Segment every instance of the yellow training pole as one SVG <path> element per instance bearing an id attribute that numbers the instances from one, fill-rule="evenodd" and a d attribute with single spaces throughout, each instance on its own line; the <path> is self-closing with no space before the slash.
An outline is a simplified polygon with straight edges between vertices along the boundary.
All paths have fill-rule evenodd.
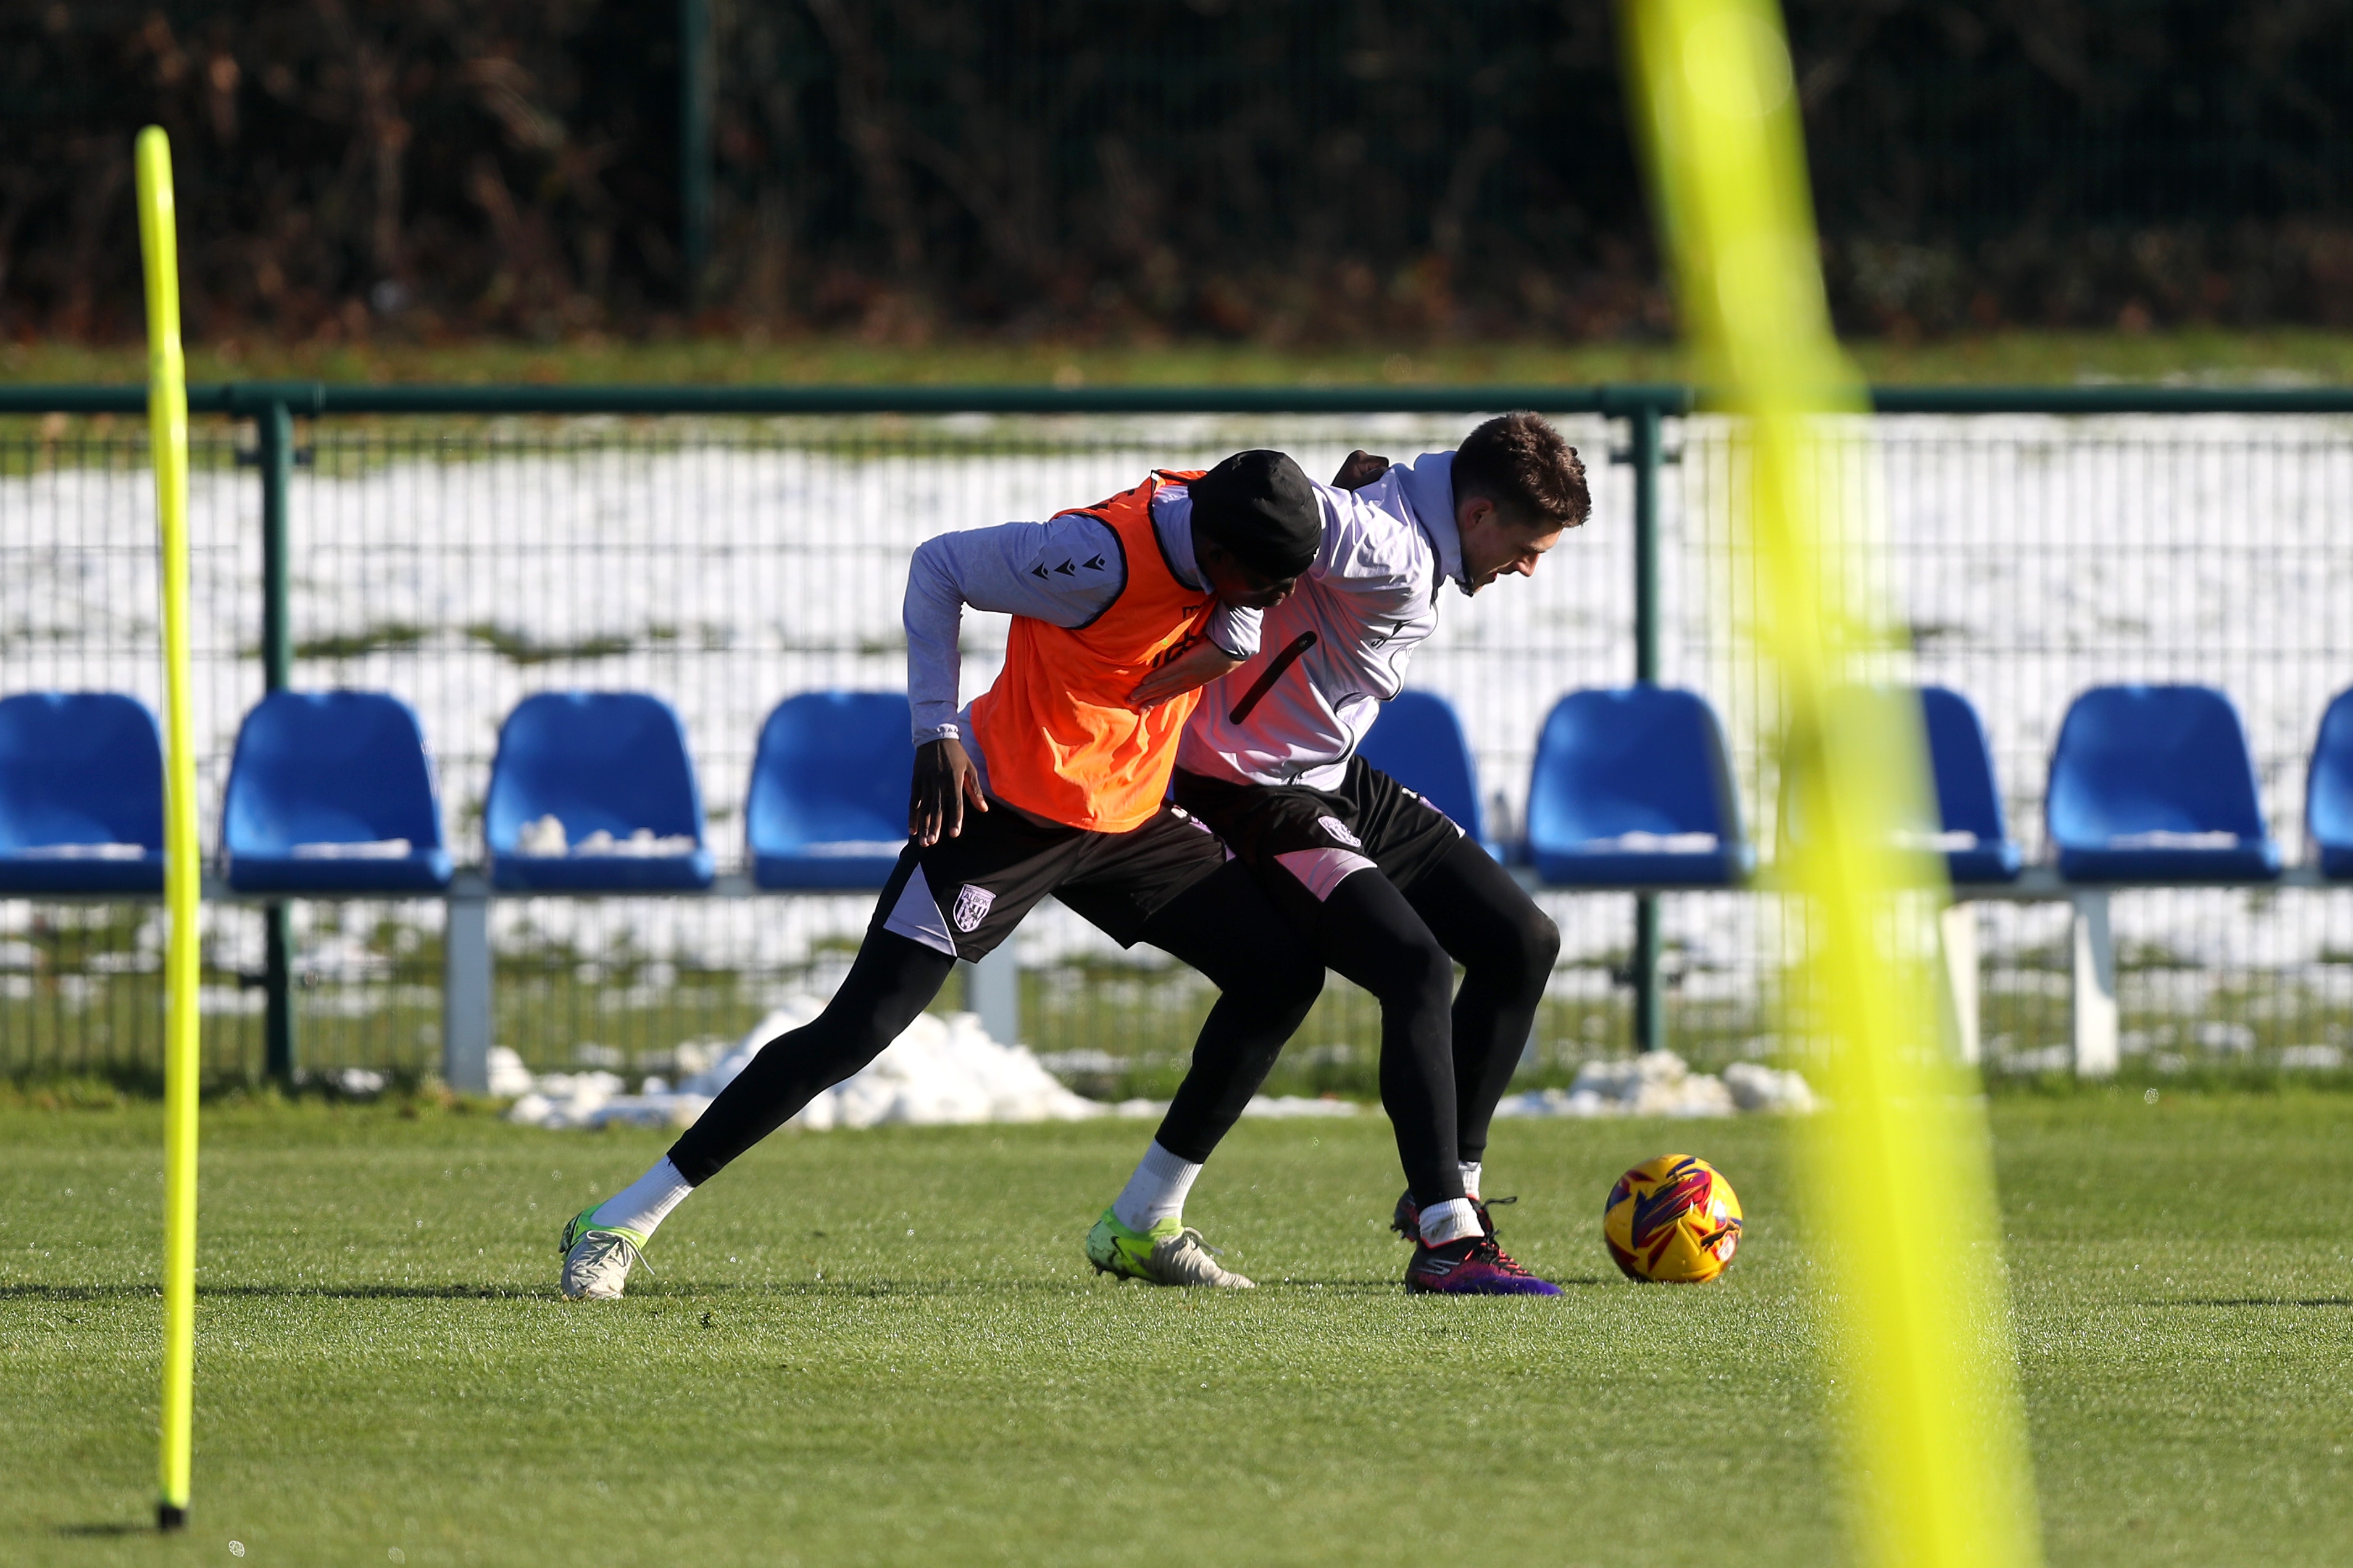
<path id="1" fill-rule="evenodd" d="M 160 126 L 142 131 L 136 141 L 137 189 L 149 329 L 151 446 L 161 539 L 162 622 L 166 688 L 165 791 L 166 900 L 170 924 L 166 961 L 164 1244 L 164 1342 L 161 1410 L 159 1528 L 174 1531 L 186 1524 L 191 1473 L 198 1109 L 199 876 L 191 710 L 187 526 L 187 408 L 181 341 L 174 204 L 168 139 Z"/>
<path id="2" fill-rule="evenodd" d="M 1988 1142 L 1981 1104 L 1947 1048 L 1933 969 L 1933 906 L 1946 895 L 1934 860 L 1896 848 L 1903 826 L 1933 820 L 1917 715 L 1858 693 L 1902 665 L 1893 618 L 1867 599 L 1873 520 L 1843 498 L 1827 425 L 1865 405 L 1829 327 L 1785 32 L 1773 0 L 1624 0 L 1634 79 L 1682 310 L 1715 407 L 1743 416 L 1746 522 L 1757 562 L 1756 648 L 1784 724 L 1784 781 L 1802 828 L 1783 860 L 1806 948 L 1787 1002 L 1785 1037 L 1811 1042 L 1831 1107 L 1805 1134 L 1810 1205 L 1828 1247 L 1839 1412 L 1862 1560 L 1891 1568 L 2022 1568 L 2040 1560 L 2039 1537 L 2000 1270 Z"/>

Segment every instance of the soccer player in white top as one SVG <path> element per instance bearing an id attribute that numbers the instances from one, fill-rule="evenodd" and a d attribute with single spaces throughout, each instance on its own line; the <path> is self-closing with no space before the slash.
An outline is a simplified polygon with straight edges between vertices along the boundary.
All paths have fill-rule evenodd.
<path id="1" fill-rule="evenodd" d="M 1289 599 L 1265 613 L 1258 651 L 1208 690 L 1178 746 L 1175 798 L 1213 827 L 1335 969 L 1374 994 L 1383 1009 L 1380 1084 L 1409 1182 L 1394 1223 L 1417 1243 L 1407 1287 L 1446 1293 L 1558 1293 L 1501 1252 L 1477 1192 L 1489 1123 L 1520 1055 L 1558 951 L 1558 931 L 1501 866 L 1440 812 L 1356 754 L 1384 703 L 1402 690 L 1411 652 L 1433 632 L 1445 584 L 1472 595 L 1504 575 L 1531 575 L 1545 554 L 1590 511 L 1578 455 L 1537 415 L 1518 412 L 1482 423 L 1457 449 L 1395 466 L 1357 452 L 1332 487 L 1316 487 L 1325 510 L 1322 549 Z M 1205 1139 L 1173 1115 L 1089 1243 L 1175 1213 L 1200 1166 Z M 1269 1051 L 1249 1059 L 1198 1055 L 1179 1104 L 1233 1104 L 1256 1089 L 1274 1058 Z"/>

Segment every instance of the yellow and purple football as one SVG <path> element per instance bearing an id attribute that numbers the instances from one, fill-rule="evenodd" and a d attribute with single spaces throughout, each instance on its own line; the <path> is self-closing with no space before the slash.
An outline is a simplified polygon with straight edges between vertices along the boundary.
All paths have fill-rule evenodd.
<path id="1" fill-rule="evenodd" d="M 1742 1229 L 1742 1208 L 1730 1184 L 1710 1163 L 1694 1156 L 1668 1153 L 1633 1167 L 1616 1182 L 1605 1205 L 1603 1236 L 1612 1258 L 1629 1279 L 1650 1282 L 1703 1283 L 1719 1277 L 1734 1259 Z"/>

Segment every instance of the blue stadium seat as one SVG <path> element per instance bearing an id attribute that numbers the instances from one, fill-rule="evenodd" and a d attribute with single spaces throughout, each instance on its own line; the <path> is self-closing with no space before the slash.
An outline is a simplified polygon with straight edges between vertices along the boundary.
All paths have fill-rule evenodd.
<path id="1" fill-rule="evenodd" d="M 910 700 L 899 692 L 820 691 L 797 695 L 777 705 L 763 726 L 747 795 L 746 832 L 756 886 L 768 889 L 870 889 L 883 886 L 905 845 L 913 752 Z"/>
<path id="2" fill-rule="evenodd" d="M 1932 850 L 1944 856 L 1949 879 L 1957 885 L 2010 882 L 2018 878 L 2023 859 L 2019 845 L 2010 837 L 1989 741 L 1978 713 L 1966 697 L 1945 687 L 1846 687 L 1840 696 L 1873 706 L 1851 716 L 1851 721 L 1875 726 L 1904 722 L 1910 717 L 1894 705 L 1914 700 L 1924 731 L 1938 815 L 1934 828 L 1922 822 L 1903 837 L 1908 847 Z M 1792 790 L 1785 786 L 1781 792 L 1782 843 L 1788 847 L 1800 837 Z"/>
<path id="3" fill-rule="evenodd" d="M 112 693 L 35 692 L 0 699 L 0 892 L 14 894 L 158 893 L 164 887 L 163 764 L 157 724 L 151 711 L 134 697 Z"/>
<path id="4" fill-rule="evenodd" d="M 2221 879 L 2266 879 L 2278 874 L 2281 855 L 2263 821 L 2253 761 L 2240 716 L 2228 696 L 2211 688 L 2181 685 L 2118 685 L 2087 689 L 2070 707 L 2052 753 L 2046 802 L 2049 830 L 2063 877 L 2097 882 L 2160 883 Z"/>
<path id="5" fill-rule="evenodd" d="M 1956 884 L 2012 881 L 2019 876 L 2023 858 L 2019 846 L 2010 836 L 1988 736 L 1978 712 L 1965 696 L 1946 687 L 1919 688 L 1932 771 L 1949 876 Z"/>
<path id="6" fill-rule="evenodd" d="M 520 702 L 502 724 L 484 812 L 493 885 L 504 890 L 575 893 L 617 893 L 707 889 L 715 871 L 706 843 L 701 796 L 681 721 L 667 702 L 642 692 L 542 692 Z"/>
<path id="7" fill-rule="evenodd" d="M 1416 792 L 1499 858 L 1502 849 L 1486 837 L 1474 762 L 1461 719 L 1450 701 L 1437 693 L 1409 689 L 1388 702 L 1357 750 L 1366 762 Z"/>
<path id="8" fill-rule="evenodd" d="M 436 789 L 417 718 L 400 699 L 377 691 L 272 692 L 247 714 L 239 731 L 225 795 L 222 840 L 231 886 L 242 891 L 333 896 L 440 890 L 450 881 L 451 859 L 444 846 Z"/>
<path id="9" fill-rule="evenodd" d="M 2323 877 L 2353 879 L 2353 688 L 2336 696 L 2325 712 L 2311 760 L 2306 799 L 2306 826 Z"/>
<path id="10" fill-rule="evenodd" d="M 1747 875 L 1754 854 L 1742 835 L 1721 726 L 1705 700 L 1684 689 L 1641 686 L 1572 692 L 1553 708 L 1543 729 L 1532 773 L 1527 847 L 1542 880 L 1560 886 L 1732 885 Z"/>

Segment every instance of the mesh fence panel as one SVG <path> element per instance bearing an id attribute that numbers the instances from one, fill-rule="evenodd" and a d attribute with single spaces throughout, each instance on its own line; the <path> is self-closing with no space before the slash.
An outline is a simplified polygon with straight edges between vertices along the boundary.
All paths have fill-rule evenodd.
<path id="1" fill-rule="evenodd" d="M 1995 416 L 1870 420 L 1824 462 L 1826 483 L 1843 485 L 1884 532 L 1879 595 L 1908 631 L 1913 677 L 1966 693 L 1985 720 L 2013 834 L 2031 861 L 2046 856 L 2043 795 L 2051 752 L 2071 700 L 2094 684 L 2145 681 L 2208 684 L 2229 691 L 2243 714 L 2271 826 L 2290 863 L 2305 858 L 2304 795 L 2309 754 L 2327 700 L 2353 682 L 2353 535 L 2342 522 L 2353 502 L 2353 426 L 2337 417 Z M 2353 1039 L 2353 892 L 2284 889 L 2135 890 L 2113 900 L 2124 1051 L 2163 1069 L 2194 1063 L 2339 1066 Z M 1742 470 L 1738 432 L 1722 420 L 1684 420 L 1678 506 L 1669 512 L 1666 679 L 1707 689 L 1728 716 L 1751 828 L 1768 845 L 1777 826 L 1771 703 L 1741 660 L 1736 629 L 1754 610 L 1754 573 L 1733 522 Z M 2073 934 L 2066 905 L 1978 903 L 1984 1032 L 1989 1060 L 2015 1070 L 2068 1065 Z M 1684 966 L 1747 996 L 1757 900 L 1673 900 L 1668 931 Z"/>
<path id="2" fill-rule="evenodd" d="M 290 506 L 295 685 L 389 689 L 416 706 L 435 752 L 452 848 L 473 861 L 498 723 L 523 695 L 548 689 L 648 689 L 684 717 L 723 869 L 742 865 L 742 802 L 760 721 L 777 700 L 803 689 L 903 686 L 900 601 L 911 547 L 934 532 L 1046 514 L 1125 489 L 1153 467 L 1204 466 L 1240 447 L 1280 446 L 1321 475 L 1357 445 L 1401 458 L 1454 444 L 1473 421 L 1448 416 L 948 416 L 944 417 L 327 422 L 303 427 Z M 2325 700 L 2353 676 L 2352 426 L 2325 418 L 1976 418 L 1876 420 L 1843 460 L 1885 507 L 1892 592 L 1918 644 L 1918 673 L 1968 693 L 1988 720 L 2017 835 L 2039 851 L 2042 773 L 2067 699 L 2097 681 L 2168 678 L 2222 685 L 2245 710 L 2275 828 L 2297 855 L 2305 758 Z M 533 1064 L 658 1069 L 680 1043 L 737 1036 L 786 993 L 829 993 L 866 925 L 868 896 L 754 899 L 501 899 L 494 906 L 498 1038 Z M 105 688 L 160 701 L 150 490 L 141 435 L 90 421 L 0 437 L 0 690 Z M 2135 892 L 2116 901 L 2126 1046 L 2159 1062 L 2321 1062 L 2353 1043 L 2353 893 Z M 1491 799 L 1516 824 L 1539 724 L 1561 692 L 1627 680 L 1633 667 L 1631 484 L 1598 418 L 1560 419 L 1596 474 L 1596 516 L 1536 576 L 1447 603 L 1410 678 L 1461 710 Z M 151 906 L 0 903 L 0 1068 L 14 1071 L 147 1071 L 159 1058 L 161 919 Z M 1663 476 L 1664 679 L 1708 692 L 1732 722 L 1750 825 L 1770 844 L 1770 714 L 1736 656 L 1746 574 L 1730 510 L 1738 443 L 1720 421 L 1673 426 L 1680 459 Z M 1145 949 L 1124 952 L 1052 905 L 1019 934 L 1026 1038 L 1092 1089 L 1148 1092 L 1173 1083 L 1208 998 L 1203 983 Z M 427 1070 L 438 1061 L 442 911 L 432 903 L 295 905 L 301 1060 L 308 1070 Z M 201 815 L 209 851 L 237 721 L 260 693 L 260 481 L 236 456 L 250 431 L 221 423 L 200 429 L 192 493 Z M 1767 1051 L 1760 896 L 1691 893 L 1666 898 L 1673 1044 L 1702 1062 Z M 1982 906 L 1986 1037 L 1999 1064 L 2051 1065 L 2067 1042 L 2067 916 L 2063 906 Z M 1627 1044 L 1630 897 L 1541 895 L 1564 929 L 1563 962 L 1536 1035 L 1546 1076 Z M 248 907 L 207 911 L 206 1043 L 214 1073 L 260 1069 L 262 916 Z M 1377 1028 L 1368 1000 L 1336 979 L 1281 1068 L 1280 1088 L 1368 1087 Z M 967 617 L 964 695 L 985 689 L 1002 653 L 1002 617 Z"/>

